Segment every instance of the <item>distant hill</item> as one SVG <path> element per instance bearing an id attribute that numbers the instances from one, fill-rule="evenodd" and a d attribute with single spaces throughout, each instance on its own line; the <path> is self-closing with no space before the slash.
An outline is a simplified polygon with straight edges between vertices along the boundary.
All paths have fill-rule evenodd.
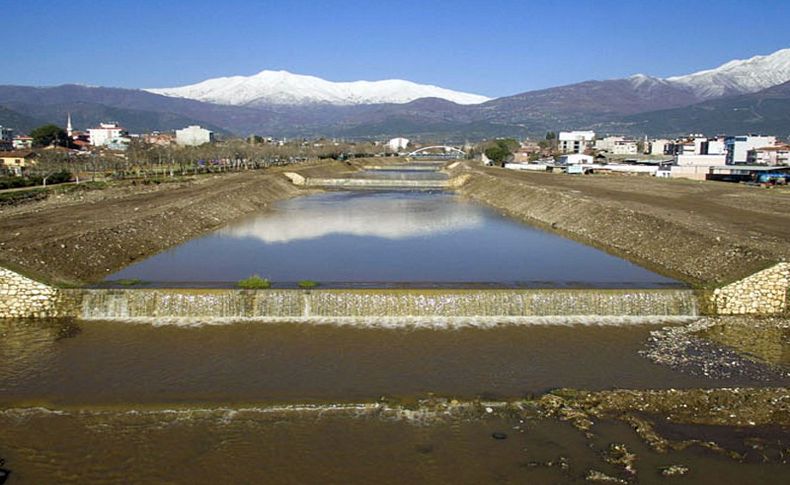
<path id="1" fill-rule="evenodd" d="M 685 107 L 637 114 L 623 117 L 618 124 L 611 125 L 629 133 L 644 133 L 650 135 L 679 135 L 697 132 L 712 134 L 723 133 L 757 133 L 774 134 L 784 138 L 790 135 L 790 81 L 759 92 L 710 100 Z"/>
<path id="2" fill-rule="evenodd" d="M 110 121 L 102 116 L 108 116 L 136 131 L 162 131 L 193 124 L 201 124 L 216 130 L 240 134 L 257 133 L 262 120 L 269 114 L 263 110 L 254 110 L 241 107 L 228 107 L 184 99 L 166 97 L 139 90 L 68 85 L 52 87 L 0 86 L 0 104 L 16 111 L 41 113 L 40 118 L 63 126 L 67 110 L 73 109 L 72 116 L 76 128 L 84 129 L 100 121 Z M 84 121 L 76 123 L 76 118 Z"/>
<path id="3" fill-rule="evenodd" d="M 15 135 L 25 134 L 30 132 L 33 129 L 46 123 L 42 121 L 10 109 L 4 106 L 0 106 L 0 126 L 13 129 Z"/>
<path id="4" fill-rule="evenodd" d="M 0 86 L 0 105 L 17 114 L 4 113 L 9 127 L 25 127 L 41 122 L 65 123 L 66 113 L 71 113 L 76 127 L 84 129 L 101 121 L 117 121 L 137 132 L 172 130 L 190 124 L 199 124 L 219 132 L 295 137 L 305 136 L 384 137 L 398 135 L 455 139 L 475 139 L 499 136 L 541 136 L 548 131 L 591 129 L 604 133 L 667 135 L 695 132 L 718 133 L 739 133 L 756 131 L 781 135 L 787 132 L 787 84 L 790 80 L 790 48 L 769 55 L 731 61 L 719 67 L 682 76 L 659 78 L 638 74 L 627 78 L 585 82 L 522 93 L 475 104 L 461 104 L 445 99 L 445 91 L 414 89 L 406 98 L 379 96 L 386 85 L 358 83 L 333 84 L 327 99 L 310 101 L 325 81 L 282 75 L 287 84 L 277 88 L 290 92 L 304 87 L 306 91 L 291 93 L 300 101 L 289 105 L 286 97 L 267 98 L 274 88 L 269 75 L 258 78 L 225 78 L 204 86 L 212 92 L 203 96 L 200 86 L 193 86 L 186 92 L 167 91 L 170 97 L 141 90 L 70 85 L 46 87 Z M 207 100 L 216 94 L 214 88 L 220 89 L 224 102 L 237 102 L 241 105 L 216 104 L 177 96 L 187 95 Z M 377 102 L 389 99 L 401 100 L 425 93 L 439 93 L 440 97 L 424 97 L 407 102 Z"/>

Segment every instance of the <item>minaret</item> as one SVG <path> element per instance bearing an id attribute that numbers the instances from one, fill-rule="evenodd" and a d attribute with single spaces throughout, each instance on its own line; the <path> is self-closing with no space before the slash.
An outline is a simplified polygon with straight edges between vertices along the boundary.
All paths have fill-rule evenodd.
<path id="1" fill-rule="evenodd" d="M 68 113 L 67 118 L 67 134 L 71 139 L 73 132 L 72 123 L 70 113 Z"/>

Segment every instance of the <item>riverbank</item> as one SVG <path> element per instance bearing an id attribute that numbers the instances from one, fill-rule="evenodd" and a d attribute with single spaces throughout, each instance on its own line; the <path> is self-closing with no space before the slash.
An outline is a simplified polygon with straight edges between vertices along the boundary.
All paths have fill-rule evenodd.
<path id="1" fill-rule="evenodd" d="M 661 273 L 703 287 L 715 287 L 741 278 L 790 257 L 790 198 L 775 192 L 731 184 L 607 176 L 574 177 L 565 175 L 522 173 L 492 168 L 473 167 L 466 162 L 449 171 L 456 193 L 490 206 L 514 218 L 543 227 L 633 261 Z M 307 194 L 317 190 L 294 186 L 282 173 L 296 171 L 305 177 L 330 178 L 349 176 L 371 161 L 359 160 L 352 162 L 317 162 L 306 165 L 184 179 L 172 183 L 111 186 L 92 190 L 75 190 L 35 202 L 0 209 L 0 265 L 42 280 L 71 286 L 101 281 L 105 276 L 142 259 L 223 226 L 241 216 L 270 207 L 275 201 Z"/>
<path id="2" fill-rule="evenodd" d="M 290 168 L 284 167 L 236 173 L 198 176 L 160 184 L 113 184 L 90 190 L 73 191 L 0 211 L 0 265 L 43 281 L 64 285 L 78 285 L 100 281 L 107 275 L 137 261 L 216 229 L 241 216 L 268 208 L 277 201 L 314 192 L 293 186 L 282 173 Z M 300 165 L 300 171 L 323 173 L 343 173 L 354 168 L 340 162 Z"/>
<path id="3" fill-rule="evenodd" d="M 734 184 L 657 179 L 650 177 L 596 176 L 575 177 L 562 174 L 524 173 L 494 168 L 474 167 L 467 165 L 457 168 L 454 174 L 467 173 L 472 175 L 456 190 L 461 195 L 493 207 L 513 217 L 557 231 L 570 237 L 627 258 L 647 267 L 701 286 L 711 287 L 736 280 L 768 267 L 778 261 L 790 259 L 790 199 L 785 194 Z"/>

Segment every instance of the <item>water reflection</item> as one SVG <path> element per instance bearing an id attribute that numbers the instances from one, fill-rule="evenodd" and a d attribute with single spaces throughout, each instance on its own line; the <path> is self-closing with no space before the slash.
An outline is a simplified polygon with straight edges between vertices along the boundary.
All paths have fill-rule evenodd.
<path id="1" fill-rule="evenodd" d="M 601 251 L 509 219 L 484 206 L 469 202 L 449 193 L 403 192 L 334 192 L 283 201 L 270 212 L 255 214 L 215 233 L 189 242 L 126 268 L 107 279 L 138 278 L 144 281 L 186 285 L 237 281 L 257 272 L 277 284 L 287 285 L 306 278 L 318 281 L 325 286 L 354 286 L 489 284 L 514 287 L 659 287 L 677 282 Z"/>
<path id="2" fill-rule="evenodd" d="M 395 240 L 473 229 L 482 225 L 484 215 L 465 204 L 449 203 L 435 197 L 415 197 L 409 194 L 402 195 L 394 193 L 360 194 L 337 193 L 317 198 L 309 197 L 295 200 L 281 206 L 279 211 L 264 218 L 256 217 L 220 231 L 220 235 L 240 238 L 251 237 L 269 244 L 314 239 L 333 234 L 374 237 Z"/>

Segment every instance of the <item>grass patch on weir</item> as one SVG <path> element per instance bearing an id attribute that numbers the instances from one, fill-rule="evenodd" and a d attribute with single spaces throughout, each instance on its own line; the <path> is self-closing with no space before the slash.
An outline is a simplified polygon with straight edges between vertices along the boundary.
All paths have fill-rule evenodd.
<path id="1" fill-rule="evenodd" d="M 263 278 L 256 274 L 249 277 L 241 280 L 237 282 L 237 287 L 245 289 L 267 289 L 271 288 L 271 282 L 267 278 Z"/>
<path id="2" fill-rule="evenodd" d="M 312 289 L 317 287 L 320 285 L 318 282 L 311 280 L 300 280 L 297 284 L 299 288 L 306 289 Z"/>
<path id="3" fill-rule="evenodd" d="M 145 284 L 146 282 L 138 278 L 131 278 L 127 279 L 123 279 L 117 280 L 114 282 L 119 285 L 126 286 L 137 286 Z"/>

